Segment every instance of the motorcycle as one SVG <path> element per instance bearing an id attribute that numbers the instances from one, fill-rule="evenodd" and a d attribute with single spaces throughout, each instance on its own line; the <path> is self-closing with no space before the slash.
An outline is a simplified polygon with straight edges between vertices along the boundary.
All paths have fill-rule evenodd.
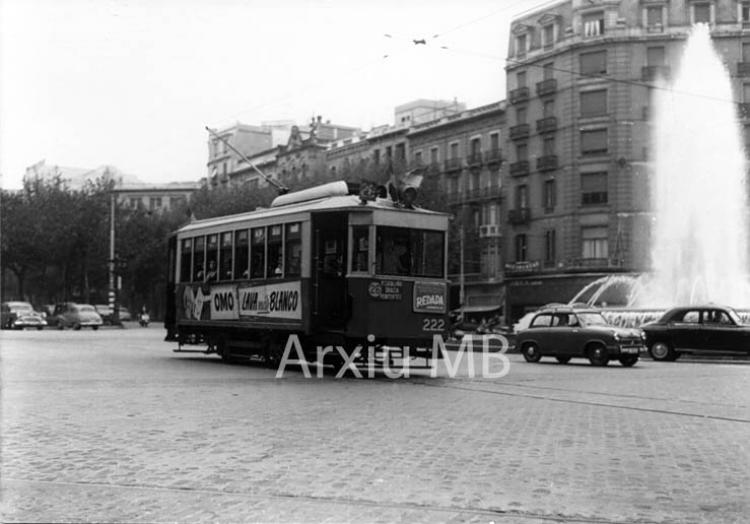
<path id="1" fill-rule="evenodd" d="M 149 314 L 144 312 L 140 314 L 139 319 L 139 323 L 141 327 L 148 327 L 149 321 L 150 323 L 150 318 Z"/>

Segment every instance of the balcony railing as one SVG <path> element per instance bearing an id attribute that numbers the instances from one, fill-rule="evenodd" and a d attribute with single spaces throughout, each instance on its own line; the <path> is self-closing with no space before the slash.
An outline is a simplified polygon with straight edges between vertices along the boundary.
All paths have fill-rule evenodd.
<path id="1" fill-rule="evenodd" d="M 525 123 L 523 124 L 519 124 L 511 127 L 509 131 L 511 140 L 518 140 L 528 138 L 530 134 L 530 125 Z"/>
<path id="2" fill-rule="evenodd" d="M 502 163 L 502 153 L 500 149 L 494 149 L 484 153 L 484 157 L 485 163 L 489 166 L 494 166 L 498 165 Z"/>
<path id="3" fill-rule="evenodd" d="M 520 176 L 528 175 L 530 171 L 529 161 L 525 160 L 516 162 L 510 164 L 510 175 L 515 177 Z"/>
<path id="4" fill-rule="evenodd" d="M 537 83 L 536 86 L 536 90 L 537 96 L 544 96 L 555 93 L 557 89 L 557 79 L 548 79 Z"/>
<path id="5" fill-rule="evenodd" d="M 556 260 L 540 260 L 522 261 L 505 264 L 505 275 L 516 275 L 534 273 L 550 273 L 567 272 L 599 270 L 620 270 L 624 269 L 624 261 L 614 258 L 595 258 L 591 259 L 579 258 L 578 259 Z"/>
<path id="6" fill-rule="evenodd" d="M 512 225 L 518 225 L 525 224 L 529 223 L 531 219 L 531 215 L 530 208 L 526 207 L 521 207 L 521 208 L 509 210 L 508 215 L 508 222 Z"/>
<path id="7" fill-rule="evenodd" d="M 553 132 L 557 130 L 557 118 L 553 116 L 537 120 L 536 123 L 537 132 L 541 134 Z"/>
<path id="8" fill-rule="evenodd" d="M 738 62 L 737 65 L 737 75 L 740 76 L 744 77 L 746 76 L 750 76 L 750 62 Z"/>
<path id="9" fill-rule="evenodd" d="M 520 87 L 510 91 L 509 99 L 511 104 L 515 104 L 523 102 L 528 101 L 530 97 L 529 88 L 527 87 Z"/>
<path id="10" fill-rule="evenodd" d="M 642 66 L 642 81 L 653 81 L 659 79 L 669 79 L 671 74 L 671 70 L 669 66 Z"/>
<path id="11" fill-rule="evenodd" d="M 462 168 L 462 158 L 451 158 L 445 160 L 444 165 L 444 170 L 447 172 L 460 171 Z"/>
<path id="12" fill-rule="evenodd" d="M 480 167 L 483 161 L 483 157 L 481 152 L 477 152 L 466 157 L 466 163 L 468 167 Z"/>
<path id="13" fill-rule="evenodd" d="M 554 170 L 558 168 L 558 159 L 557 155 L 545 155 L 537 158 L 536 165 L 537 170 L 542 172 Z"/>

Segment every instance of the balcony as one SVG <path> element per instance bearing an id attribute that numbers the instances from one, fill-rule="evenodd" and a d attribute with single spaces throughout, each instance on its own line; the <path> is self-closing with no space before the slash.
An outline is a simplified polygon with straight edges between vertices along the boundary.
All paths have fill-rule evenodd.
<path id="1" fill-rule="evenodd" d="M 524 161 L 520 161 L 510 164 L 510 175 L 514 177 L 528 175 L 530 171 L 529 161 L 525 160 Z"/>
<path id="2" fill-rule="evenodd" d="M 530 134 L 530 124 L 517 124 L 519 125 L 512 126 L 509 131 L 510 136 L 511 140 L 519 140 L 528 138 Z"/>
<path id="3" fill-rule="evenodd" d="M 750 76 L 750 62 L 738 62 L 737 65 L 737 75 L 743 77 Z"/>
<path id="4" fill-rule="evenodd" d="M 671 75 L 671 70 L 669 66 L 642 66 L 642 81 L 650 82 L 659 79 L 669 79 Z"/>
<path id="5" fill-rule="evenodd" d="M 557 88 L 557 79 L 548 79 L 537 83 L 536 86 L 536 92 L 539 97 L 548 95 L 556 93 Z"/>
<path id="6" fill-rule="evenodd" d="M 520 87 L 510 91 L 509 99 L 511 104 L 515 104 L 524 102 L 529 100 L 530 96 L 529 89 L 528 87 Z"/>
<path id="7" fill-rule="evenodd" d="M 576 259 L 567 259 L 563 265 L 565 270 L 573 271 L 578 270 L 583 270 L 587 271 L 592 270 L 607 270 L 623 268 L 624 264 L 623 260 L 615 258 L 580 258 Z"/>
<path id="8" fill-rule="evenodd" d="M 502 153 L 500 149 L 494 149 L 484 153 L 484 160 L 486 165 L 490 168 L 495 168 L 499 167 L 502 162 Z"/>
<path id="9" fill-rule="evenodd" d="M 477 152 L 466 157 L 466 165 L 470 168 L 480 168 L 483 162 L 483 157 L 481 152 Z"/>
<path id="10" fill-rule="evenodd" d="M 542 134 L 549 133 L 553 132 L 557 130 L 557 118 L 553 116 L 537 120 L 536 125 L 537 133 Z"/>
<path id="11" fill-rule="evenodd" d="M 557 155 L 545 155 L 537 158 L 536 165 L 537 170 L 542 172 L 554 170 L 558 168 L 558 159 Z"/>
<path id="12" fill-rule="evenodd" d="M 463 167 L 461 158 L 452 158 L 444 160 L 444 171 L 448 173 L 449 172 L 453 172 L 460 171 Z"/>
<path id="13" fill-rule="evenodd" d="M 509 210 L 508 216 L 508 220 L 509 224 L 514 225 L 521 225 L 530 223 L 531 217 L 530 208 L 526 207 L 521 207 L 521 208 Z"/>

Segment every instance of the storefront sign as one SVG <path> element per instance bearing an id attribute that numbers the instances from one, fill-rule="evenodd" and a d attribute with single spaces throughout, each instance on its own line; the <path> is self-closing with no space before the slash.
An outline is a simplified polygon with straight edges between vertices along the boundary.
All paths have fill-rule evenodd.
<path id="1" fill-rule="evenodd" d="M 298 281 L 239 288 L 239 316 L 258 316 L 300 320 L 302 316 L 301 283 Z"/>
<path id="2" fill-rule="evenodd" d="M 377 280 L 371 282 L 368 287 L 368 292 L 371 297 L 378 300 L 391 301 L 400 301 L 403 297 L 402 291 L 403 287 L 403 281 L 397 280 Z"/>
<path id="3" fill-rule="evenodd" d="M 446 309 L 446 287 L 444 283 L 428 282 L 415 282 L 414 287 L 414 297 L 413 308 L 414 312 L 437 313 L 445 313 Z"/>

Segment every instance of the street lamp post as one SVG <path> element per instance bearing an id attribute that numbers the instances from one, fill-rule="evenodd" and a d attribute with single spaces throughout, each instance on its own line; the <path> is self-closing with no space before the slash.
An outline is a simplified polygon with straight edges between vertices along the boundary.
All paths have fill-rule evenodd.
<path id="1" fill-rule="evenodd" d="M 112 325 L 120 325 L 119 314 L 119 309 L 117 306 L 117 263 L 115 251 L 115 216 L 116 194 L 112 190 L 110 201 L 110 229 L 109 264 L 109 290 L 108 303 L 112 313 Z"/>

